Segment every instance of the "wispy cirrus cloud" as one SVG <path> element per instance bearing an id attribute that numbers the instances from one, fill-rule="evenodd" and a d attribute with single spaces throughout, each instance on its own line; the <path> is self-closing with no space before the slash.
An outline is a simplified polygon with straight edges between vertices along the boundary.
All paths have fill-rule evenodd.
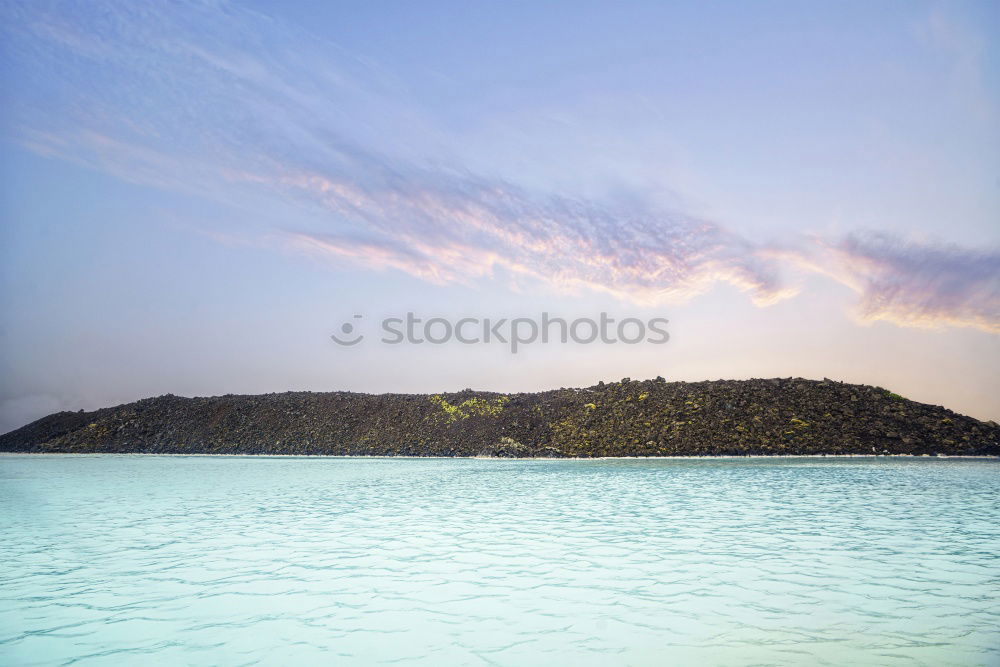
<path id="1" fill-rule="evenodd" d="M 166 11 L 158 2 L 8 7 L 4 15 L 13 72 L 13 132 L 32 150 L 106 171 L 123 179 L 233 202 L 248 192 L 308 209 L 310 222 L 282 229 L 289 246 L 334 262 L 348 262 L 375 269 L 398 270 L 438 285 L 490 279 L 501 272 L 532 279 L 558 290 L 596 290 L 639 303 L 682 302 L 721 284 L 734 285 L 761 306 L 793 296 L 797 289 L 787 276 L 791 267 L 828 274 L 860 293 L 860 317 L 908 326 L 953 325 L 998 332 L 997 255 L 950 247 L 920 246 L 883 236 L 851 235 L 840 241 L 812 242 L 802 237 L 781 239 L 780 251 L 717 223 L 647 205 L 534 190 L 500 177 L 472 174 L 457 166 L 428 165 L 390 152 L 391 138 L 435 133 L 391 76 L 300 30 L 227 3 L 191 1 L 180 11 Z"/>
<path id="2" fill-rule="evenodd" d="M 944 326 L 969 327 L 1000 334 L 1000 250 L 972 250 L 952 245 L 909 242 L 886 234 L 870 233 L 854 233 L 836 243 L 818 243 L 821 259 L 815 268 L 849 287 L 861 296 L 855 312 L 862 321 L 887 321 L 902 326 L 929 328 Z"/>
<path id="3" fill-rule="evenodd" d="M 306 196 L 316 198 L 325 208 L 345 218 L 364 221 L 364 225 L 339 233 L 292 233 L 296 246 L 334 258 L 344 258 L 373 267 L 398 269 L 437 284 L 468 281 L 493 275 L 495 268 L 539 280 L 561 290 L 592 289 L 641 303 L 682 302 L 722 281 L 750 293 L 757 304 L 770 303 L 790 295 L 792 291 L 779 280 L 777 267 L 749 242 L 711 223 L 626 206 L 556 195 L 539 195 L 500 180 L 489 180 L 461 174 L 412 169 L 399 178 L 374 178 L 364 187 L 314 174 L 290 181 Z"/>

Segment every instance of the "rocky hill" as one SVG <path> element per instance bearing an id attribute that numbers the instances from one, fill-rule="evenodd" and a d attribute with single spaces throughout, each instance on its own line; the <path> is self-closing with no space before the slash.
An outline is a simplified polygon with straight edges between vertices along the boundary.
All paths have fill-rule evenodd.
<path id="1" fill-rule="evenodd" d="M 471 391 L 431 395 L 288 392 L 281 394 L 188 398 L 166 395 L 93 412 L 58 412 L 0 437 L 0 452 L 99 452 L 267 454 L 553 457 L 826 454 L 911 454 L 1000 455 L 1000 425 L 960 415 L 941 407 L 914 402 L 877 387 L 791 378 L 738 381 L 670 382 L 659 379 L 644 381 L 625 380 L 579 389 L 561 389 L 537 393 L 504 394 Z"/>

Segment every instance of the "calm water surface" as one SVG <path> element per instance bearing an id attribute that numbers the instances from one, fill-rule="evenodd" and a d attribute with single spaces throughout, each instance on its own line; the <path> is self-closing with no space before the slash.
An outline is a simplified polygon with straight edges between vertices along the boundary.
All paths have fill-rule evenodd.
<path id="1" fill-rule="evenodd" d="M 799 664 L 1000 665 L 1000 462 L 980 460 L 828 459 L 528 461 L 101 456 L 0 456 L 0 664 L 272 664 L 361 663 L 528 665 Z"/>

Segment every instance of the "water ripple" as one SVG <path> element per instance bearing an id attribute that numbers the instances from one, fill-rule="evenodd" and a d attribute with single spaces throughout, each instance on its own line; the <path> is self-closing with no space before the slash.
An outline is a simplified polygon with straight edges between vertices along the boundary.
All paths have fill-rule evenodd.
<path id="1" fill-rule="evenodd" d="M 125 456 L 0 456 L 0 664 L 309 664 L 334 661 L 365 664 L 575 665 L 977 665 L 1000 664 L 1000 461 L 873 459 L 523 461 L 173 457 Z"/>

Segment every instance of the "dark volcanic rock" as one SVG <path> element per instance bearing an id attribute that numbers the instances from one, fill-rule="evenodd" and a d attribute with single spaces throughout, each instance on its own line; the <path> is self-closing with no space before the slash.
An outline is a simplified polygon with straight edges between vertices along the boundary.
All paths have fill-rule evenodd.
<path id="1" fill-rule="evenodd" d="M 0 452 L 100 452 L 445 456 L 548 457 L 825 454 L 909 454 L 1000 455 L 1000 427 L 935 406 L 913 402 L 878 387 L 796 379 L 668 383 L 659 378 L 648 381 L 625 380 L 582 389 L 565 389 L 529 394 L 503 394 L 470 391 L 438 395 L 327 393 L 297 393 L 189 398 L 168 395 L 92 412 L 56 413 L 0 437 Z"/>

